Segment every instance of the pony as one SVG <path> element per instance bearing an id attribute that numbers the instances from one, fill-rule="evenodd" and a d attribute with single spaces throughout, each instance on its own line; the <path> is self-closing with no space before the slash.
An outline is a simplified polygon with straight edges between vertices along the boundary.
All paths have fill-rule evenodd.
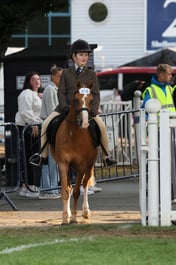
<path id="1" fill-rule="evenodd" d="M 92 83 L 91 81 L 87 87 L 78 80 L 75 87 L 75 91 L 73 99 L 71 103 L 70 110 L 68 114 L 61 124 L 57 130 L 55 140 L 55 148 L 51 148 L 51 152 L 58 165 L 58 169 L 61 183 L 61 195 L 63 204 L 62 225 L 72 223 L 77 223 L 77 209 L 78 199 L 80 195 L 80 187 L 82 183 L 84 190 L 82 208 L 82 214 L 83 218 L 88 219 L 90 218 L 90 212 L 88 200 L 88 186 L 92 183 L 90 183 L 92 174 L 94 174 L 94 165 L 97 158 L 98 151 L 98 147 L 94 145 L 91 136 L 89 129 L 90 120 L 93 102 Z M 71 176 L 70 171 L 73 170 L 76 174 L 75 185 L 73 189 L 71 182 Z M 73 194 L 73 201 L 72 212 L 70 206 L 71 197 Z"/>

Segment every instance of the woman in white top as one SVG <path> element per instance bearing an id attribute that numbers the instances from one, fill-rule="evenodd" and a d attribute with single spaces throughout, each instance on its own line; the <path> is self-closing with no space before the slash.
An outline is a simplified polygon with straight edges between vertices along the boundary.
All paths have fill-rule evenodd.
<path id="1" fill-rule="evenodd" d="M 23 130 L 26 125 L 31 124 L 41 123 L 42 121 L 40 117 L 41 108 L 42 102 L 42 95 L 41 91 L 42 91 L 40 75 L 36 72 L 31 72 L 26 74 L 22 92 L 20 94 L 18 97 L 18 111 L 16 114 L 15 121 L 19 128 L 21 134 Z M 39 193 L 36 191 L 36 187 L 40 187 L 41 167 L 35 167 L 29 163 L 29 159 L 32 154 L 40 150 L 40 142 L 39 138 L 40 132 L 40 126 L 35 125 L 28 127 L 25 131 L 24 135 L 25 143 L 26 163 L 27 179 L 25 179 L 25 186 L 24 183 L 19 195 L 27 197 L 38 197 Z M 30 188 L 28 189 L 26 188 L 26 184 Z"/>

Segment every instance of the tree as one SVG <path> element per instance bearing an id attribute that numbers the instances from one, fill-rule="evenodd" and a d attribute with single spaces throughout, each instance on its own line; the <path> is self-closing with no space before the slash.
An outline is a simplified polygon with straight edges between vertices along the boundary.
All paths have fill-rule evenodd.
<path id="1" fill-rule="evenodd" d="M 24 32 L 27 25 L 33 18 L 38 16 L 41 15 L 46 15 L 48 12 L 53 11 L 60 11 L 68 6 L 68 2 L 64 0 L 8 0 L 0 0 L 0 60 L 4 56 L 7 49 L 9 45 L 12 35 L 17 33 Z"/>

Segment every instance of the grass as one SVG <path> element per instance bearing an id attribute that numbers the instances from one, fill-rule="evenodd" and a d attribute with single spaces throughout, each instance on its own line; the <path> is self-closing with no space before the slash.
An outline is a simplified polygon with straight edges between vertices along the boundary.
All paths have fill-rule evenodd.
<path id="1" fill-rule="evenodd" d="M 117 225 L 80 225 L 60 226 L 29 228 L 4 228 L 0 230 L 0 256 L 1 264 L 6 265 L 14 264 L 15 265 L 26 265 L 28 264 L 33 265 L 37 264 L 44 265 L 46 264 L 53 265 L 57 264 L 62 265 L 66 264 L 79 265 L 105 265 L 109 264 L 114 265 L 136 265 L 140 264 L 145 265 L 175 265 L 176 255 L 175 247 L 176 241 L 176 230 L 175 226 L 162 228 L 160 227 L 143 227 L 140 225 L 131 225 L 119 224 Z"/>

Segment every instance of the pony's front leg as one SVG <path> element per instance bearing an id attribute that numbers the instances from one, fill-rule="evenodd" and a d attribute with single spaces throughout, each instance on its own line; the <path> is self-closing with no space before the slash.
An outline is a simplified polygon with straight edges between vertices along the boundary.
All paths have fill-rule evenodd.
<path id="1" fill-rule="evenodd" d="M 65 225 L 70 223 L 71 217 L 70 203 L 72 191 L 72 187 L 70 186 L 68 186 L 66 190 L 65 188 L 64 191 L 62 188 L 62 194 L 63 208 L 62 223 L 62 225 Z"/>
<path id="2" fill-rule="evenodd" d="M 88 187 L 87 185 L 84 189 L 83 201 L 82 208 L 82 214 L 83 218 L 88 219 L 89 219 L 91 215 L 89 207 L 88 198 Z"/>

